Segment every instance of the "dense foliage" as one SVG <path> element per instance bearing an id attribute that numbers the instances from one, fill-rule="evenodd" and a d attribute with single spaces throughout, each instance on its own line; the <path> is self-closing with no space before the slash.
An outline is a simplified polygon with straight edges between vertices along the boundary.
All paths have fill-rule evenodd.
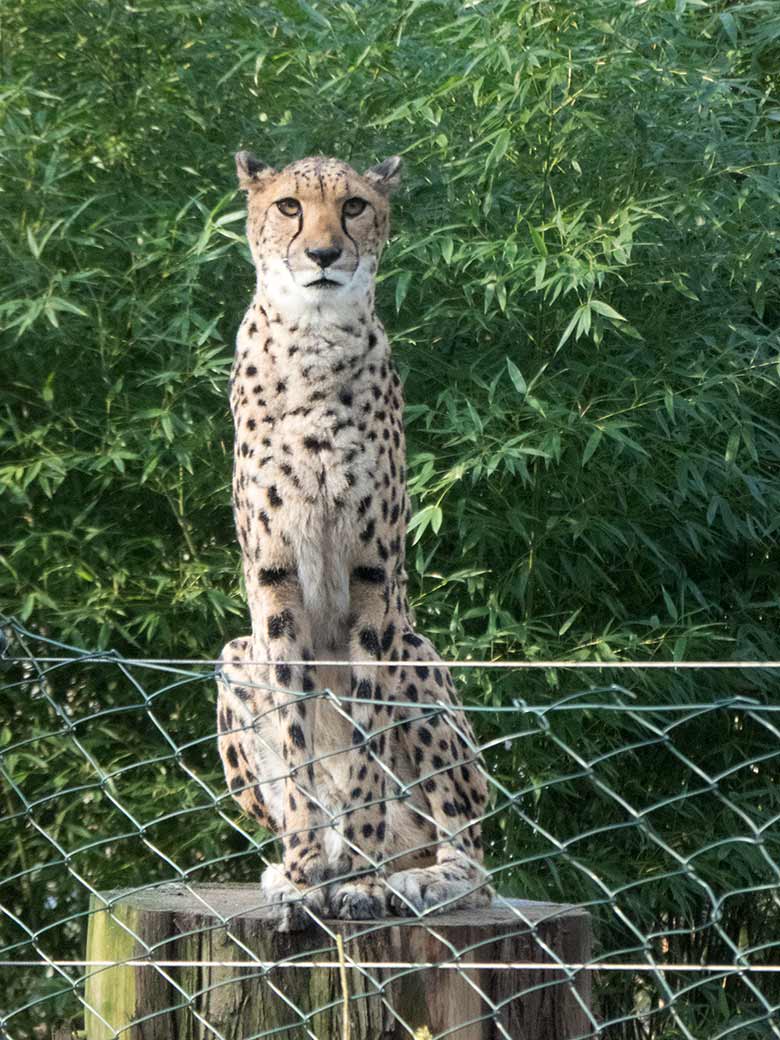
<path id="1" fill-rule="evenodd" d="M 778 590 L 780 262 L 776 213 L 780 197 L 780 11 L 772 0 L 592 0 L 582 5 L 560 0 L 404 0 L 142 3 L 8 1 L 4 10 L 0 212 L 2 360 L 0 606 L 40 633 L 83 646 L 148 657 L 212 657 L 247 625 L 229 502 L 231 435 L 225 388 L 234 331 L 251 293 L 253 273 L 242 237 L 242 200 L 234 193 L 233 151 L 248 146 L 275 166 L 310 153 L 337 154 L 360 168 L 397 151 L 407 161 L 378 301 L 405 381 L 414 517 L 408 548 L 417 619 L 447 657 L 465 659 L 780 658 Z M 748 947 L 777 936 L 778 906 L 751 889 L 777 883 L 778 839 L 721 845 L 736 834 L 753 835 L 779 812 L 771 732 L 722 712 L 675 729 L 673 744 L 610 755 L 648 738 L 638 715 L 582 709 L 504 745 L 523 726 L 510 714 L 480 715 L 497 781 L 527 795 L 488 824 L 493 866 L 509 865 L 500 889 L 584 902 L 622 893 L 600 920 L 603 949 L 637 948 L 625 915 L 678 959 L 726 956 L 712 923 Z M 3 856 L 0 900 L 34 931 L 49 926 L 48 953 L 80 950 L 80 927 L 55 924 L 86 907 L 82 877 L 97 887 L 171 876 L 156 848 L 211 877 L 257 876 L 250 843 L 220 817 L 192 775 L 222 791 L 211 733 L 213 685 L 184 682 L 145 702 L 149 673 L 129 679 L 85 668 L 50 675 L 48 700 L 27 683 L 0 691 L 3 745 L 32 740 L 4 758 Z M 693 990 L 679 1012 L 695 1035 L 769 1036 L 761 1000 L 746 986 Z M 484 672 L 462 674 L 464 698 L 482 707 L 545 704 L 590 684 L 591 674 Z M 720 673 L 631 676 L 639 702 L 706 702 L 732 693 L 772 696 L 765 675 Z M 697 880 L 667 857 L 646 826 L 622 827 L 626 807 L 604 795 L 603 783 L 639 806 L 672 799 L 652 826 L 683 859 L 706 846 Z M 654 1009 L 631 978 L 609 977 L 600 997 L 605 1019 Z M 683 1037 L 679 1018 L 661 1013 L 613 1026 L 615 1037 Z M 79 1009 L 63 996 L 9 1022 L 14 1036 Z M 36 975 L 13 984 L 6 1011 L 63 985 Z M 729 806 L 713 792 L 676 801 L 694 787 L 692 763 L 723 782 Z M 752 786 L 730 791 L 725 774 L 750 760 Z M 122 773 L 121 791 L 96 782 L 96 764 Z M 156 723 L 191 748 L 175 760 Z M 66 735 L 61 721 L 109 712 Z M 163 818 L 153 836 L 138 834 L 138 821 Z M 23 942 L 24 930 L 9 922 L 7 942 Z M 168 818 L 179 806 L 199 810 L 198 817 Z M 65 864 L 62 850 L 96 846 Z M 599 691 L 603 704 L 629 695 Z"/>

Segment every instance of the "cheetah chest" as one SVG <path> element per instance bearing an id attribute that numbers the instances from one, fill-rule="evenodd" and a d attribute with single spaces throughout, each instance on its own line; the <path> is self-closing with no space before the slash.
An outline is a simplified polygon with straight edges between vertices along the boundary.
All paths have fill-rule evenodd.
<path id="1" fill-rule="evenodd" d="M 236 456 L 236 511 L 239 529 L 244 531 L 244 549 L 249 561 L 282 554 L 296 567 L 306 606 L 319 615 L 323 613 L 344 622 L 349 609 L 349 572 L 360 543 L 359 523 L 362 503 L 373 489 L 377 461 L 370 442 L 360 432 L 348 406 L 333 402 L 316 407 L 294 406 L 283 412 L 269 413 L 272 423 L 261 422 L 257 435 L 242 441 Z"/>

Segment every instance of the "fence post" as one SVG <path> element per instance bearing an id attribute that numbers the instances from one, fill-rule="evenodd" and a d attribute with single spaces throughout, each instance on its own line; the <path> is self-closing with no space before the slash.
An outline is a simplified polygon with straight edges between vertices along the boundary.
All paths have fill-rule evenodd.
<path id="1" fill-rule="evenodd" d="M 451 1029 L 453 1040 L 575 1040 L 592 1034 L 589 970 L 574 973 L 508 965 L 588 962 L 591 951 L 590 915 L 574 906 L 516 900 L 498 901 L 489 909 L 438 914 L 423 919 L 349 923 L 332 920 L 301 933 L 277 933 L 262 902 L 259 885 L 196 885 L 107 893 L 93 899 L 87 943 L 87 961 L 119 961 L 138 958 L 194 962 L 231 962 L 220 966 L 199 964 L 165 968 L 123 965 L 102 969 L 88 967 L 86 1040 L 160 1040 L 211 1040 L 216 1036 L 229 1040 L 268 1034 L 282 1040 L 303 1037 L 343 1040 L 344 989 L 334 935 L 343 935 L 352 1040 L 409 1040 L 413 1032 L 427 1028 L 433 1036 Z M 232 963 L 256 960 L 274 965 L 302 960 L 332 962 L 334 968 L 232 967 Z M 349 967 L 350 962 L 410 964 L 415 967 Z M 464 969 L 416 967 L 455 962 Z M 468 970 L 468 964 L 497 964 Z"/>

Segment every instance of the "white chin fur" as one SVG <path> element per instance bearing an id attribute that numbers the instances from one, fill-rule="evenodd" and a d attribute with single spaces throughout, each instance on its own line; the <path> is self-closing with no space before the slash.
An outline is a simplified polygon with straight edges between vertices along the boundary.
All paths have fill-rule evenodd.
<path id="1" fill-rule="evenodd" d="M 278 312 L 288 318 L 300 320 L 310 316 L 318 321 L 342 319 L 346 316 L 354 315 L 357 306 L 370 304 L 373 291 L 373 275 L 368 261 L 363 258 L 347 283 L 339 286 L 325 287 L 304 286 L 298 283 L 284 262 L 278 259 L 265 262 L 258 286 L 260 293 Z M 332 272 L 334 280 L 346 278 L 345 272 Z M 304 278 L 316 278 L 316 273 L 307 272 Z M 328 277 L 327 270 L 322 273 Z"/>

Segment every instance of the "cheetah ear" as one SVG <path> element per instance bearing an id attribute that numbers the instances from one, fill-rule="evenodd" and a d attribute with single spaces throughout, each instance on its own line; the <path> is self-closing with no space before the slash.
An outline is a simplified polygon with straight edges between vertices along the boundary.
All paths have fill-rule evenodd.
<path id="1" fill-rule="evenodd" d="M 398 188 L 400 181 L 400 170 L 403 160 L 398 156 L 392 156 L 365 172 L 364 176 L 380 194 L 388 195 Z"/>
<path id="2" fill-rule="evenodd" d="M 248 190 L 259 185 L 265 177 L 277 173 L 274 169 L 254 156 L 250 151 L 240 151 L 235 154 L 236 167 L 240 190 Z"/>

